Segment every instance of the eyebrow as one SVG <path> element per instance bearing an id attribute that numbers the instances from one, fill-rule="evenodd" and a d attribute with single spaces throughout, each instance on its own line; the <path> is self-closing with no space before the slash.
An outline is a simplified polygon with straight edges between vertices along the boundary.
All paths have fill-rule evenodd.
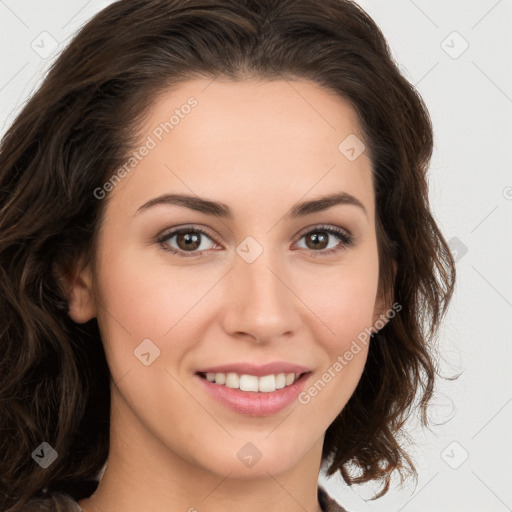
<path id="1" fill-rule="evenodd" d="M 137 209 L 136 214 L 147 210 L 158 205 L 174 205 L 181 206 L 209 215 L 221 218 L 230 219 L 234 219 L 233 211 L 225 204 L 221 202 L 213 201 L 195 196 L 180 194 L 164 194 L 148 201 Z M 355 206 L 362 210 L 367 218 L 367 212 L 363 204 L 354 196 L 345 192 L 338 192 L 338 193 L 327 195 L 314 199 L 295 204 L 284 217 L 287 218 L 298 218 L 318 212 L 326 210 L 337 205 L 350 205 Z"/>

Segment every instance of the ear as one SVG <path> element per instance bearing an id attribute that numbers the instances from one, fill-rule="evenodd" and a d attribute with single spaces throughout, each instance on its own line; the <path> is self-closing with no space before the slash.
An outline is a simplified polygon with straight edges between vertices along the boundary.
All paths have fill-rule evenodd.
<path id="1" fill-rule="evenodd" d="M 54 267 L 54 273 L 68 301 L 68 314 L 72 320 L 78 323 L 85 323 L 96 316 L 96 306 L 94 298 L 92 272 L 90 266 L 86 266 L 79 270 L 78 267 L 69 270 L 65 270 L 61 267 Z"/>
<path id="2" fill-rule="evenodd" d="M 373 314 L 373 320 L 371 332 L 376 333 L 386 325 L 390 319 L 395 316 L 394 314 L 390 316 L 389 312 L 393 309 L 393 304 L 394 300 L 392 290 L 385 294 L 379 283 L 379 288 Z M 393 263 L 392 278 L 391 283 L 393 284 L 395 280 L 397 268 L 396 261 L 393 260 L 392 265 Z"/>

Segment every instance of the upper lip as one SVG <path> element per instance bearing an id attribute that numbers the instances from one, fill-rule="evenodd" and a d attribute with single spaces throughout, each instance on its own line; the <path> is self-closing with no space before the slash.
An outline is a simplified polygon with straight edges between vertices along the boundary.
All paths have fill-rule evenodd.
<path id="1" fill-rule="evenodd" d="M 279 361 L 271 362 L 260 365 L 248 362 L 241 362 L 219 365 L 201 369 L 196 373 L 231 373 L 244 374 L 258 376 L 263 376 L 273 374 L 305 373 L 311 370 L 308 368 L 300 365 Z"/>

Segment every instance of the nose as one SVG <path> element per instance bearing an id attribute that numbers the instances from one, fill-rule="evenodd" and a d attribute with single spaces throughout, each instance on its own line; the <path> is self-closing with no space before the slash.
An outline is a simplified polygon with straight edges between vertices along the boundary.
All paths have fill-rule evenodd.
<path id="1" fill-rule="evenodd" d="M 234 259 L 233 267 L 229 274 L 224 290 L 225 296 L 223 316 L 223 326 L 226 333 L 240 338 L 247 337 L 256 342 L 267 343 L 284 337 L 288 337 L 297 332 L 300 324 L 300 299 L 294 294 L 292 279 L 290 274 L 285 267 L 285 262 L 272 255 L 270 250 L 265 249 L 256 260 L 249 263 L 237 254 Z"/>

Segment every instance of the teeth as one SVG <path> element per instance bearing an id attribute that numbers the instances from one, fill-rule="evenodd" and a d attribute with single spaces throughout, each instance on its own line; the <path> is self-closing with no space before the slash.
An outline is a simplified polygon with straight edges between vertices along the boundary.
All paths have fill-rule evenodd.
<path id="1" fill-rule="evenodd" d="M 211 382 L 225 386 L 234 389 L 240 389 L 241 391 L 264 392 L 272 392 L 290 385 L 294 383 L 299 377 L 301 373 L 292 373 L 286 374 L 282 373 L 263 376 L 261 377 L 245 374 L 240 375 L 234 372 L 224 373 L 219 373 L 207 372 L 206 379 Z"/>
<path id="2" fill-rule="evenodd" d="M 258 377 L 249 375 L 241 375 L 239 378 L 239 389 L 243 391 L 250 391 L 257 392 L 258 390 Z"/>
<path id="3" fill-rule="evenodd" d="M 239 388 L 240 380 L 237 374 L 235 373 L 227 373 L 225 377 L 225 386 L 231 388 L 236 389 L 234 388 Z"/>
<path id="4" fill-rule="evenodd" d="M 257 386 L 257 390 L 264 392 L 272 392 L 276 390 L 276 379 L 275 375 L 266 375 L 268 376 L 263 376 L 259 378 L 253 377 L 258 383 Z M 244 390 L 241 385 L 240 389 Z M 243 378 L 244 376 L 240 377 Z"/>
<path id="5" fill-rule="evenodd" d="M 280 389 L 286 386 L 286 375 L 282 373 L 281 374 L 277 374 L 275 378 L 275 383 L 276 389 Z"/>

